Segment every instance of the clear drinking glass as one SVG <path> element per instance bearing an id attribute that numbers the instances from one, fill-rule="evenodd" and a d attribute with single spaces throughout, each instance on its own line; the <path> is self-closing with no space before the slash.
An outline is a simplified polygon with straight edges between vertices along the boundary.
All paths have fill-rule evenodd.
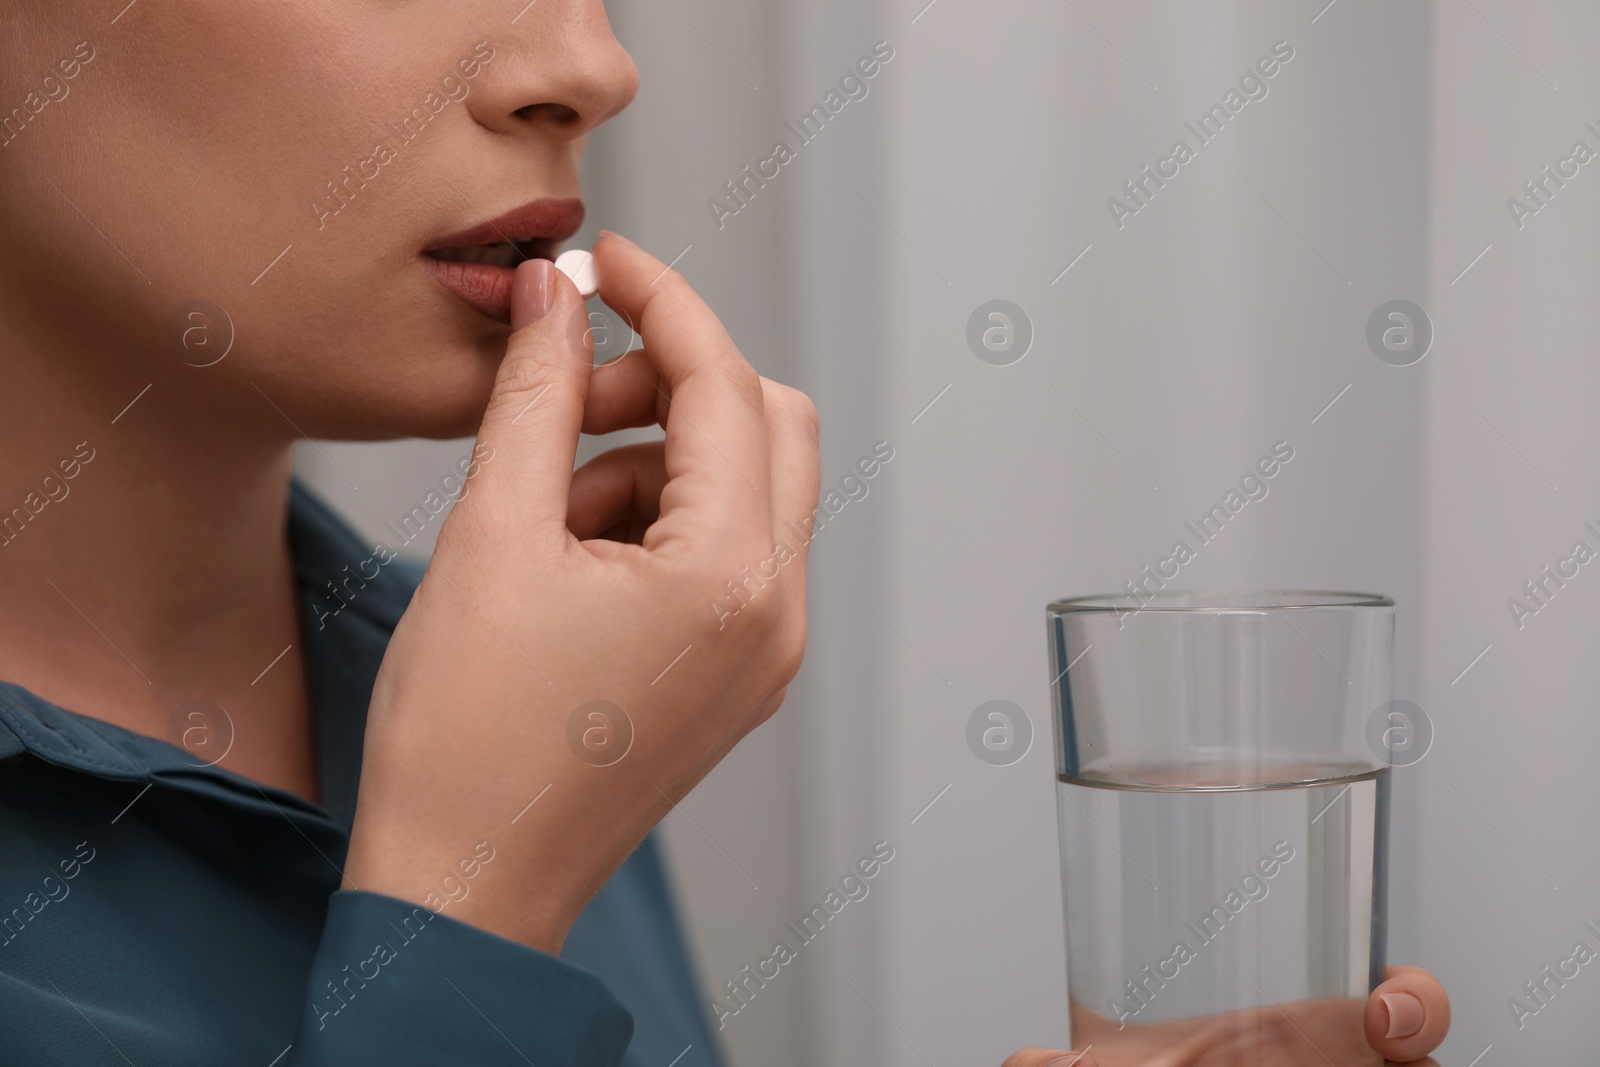
<path id="1" fill-rule="evenodd" d="M 1113 1067 L 1184 1048 L 1202 1064 L 1380 1064 L 1361 1037 L 1365 997 L 1384 975 L 1389 760 L 1369 742 L 1368 722 L 1391 699 L 1394 604 L 1388 597 L 1353 593 L 1253 591 L 1161 594 L 1065 599 L 1049 605 L 1048 618 L 1073 1047 Z"/>

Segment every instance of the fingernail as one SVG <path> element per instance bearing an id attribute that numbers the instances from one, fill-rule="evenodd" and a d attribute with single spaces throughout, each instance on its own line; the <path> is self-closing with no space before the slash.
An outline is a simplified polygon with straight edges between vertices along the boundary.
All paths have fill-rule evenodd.
<path id="1" fill-rule="evenodd" d="M 1388 1011 L 1389 1023 L 1386 1037 L 1390 1039 L 1406 1038 L 1419 1033 L 1425 1023 L 1425 1010 L 1419 999 L 1411 994 L 1402 992 L 1382 994 L 1381 997 Z"/>
<path id="2" fill-rule="evenodd" d="M 550 260 L 534 258 L 526 261 L 518 266 L 514 275 L 511 304 L 511 321 L 513 330 L 519 330 L 542 317 L 549 311 L 554 290 L 552 274 L 555 268 Z"/>
<path id="3" fill-rule="evenodd" d="M 640 247 L 627 238 L 613 231 L 605 230 L 600 230 L 598 234 L 599 238 L 611 237 L 616 239 L 628 247 L 636 249 Z"/>

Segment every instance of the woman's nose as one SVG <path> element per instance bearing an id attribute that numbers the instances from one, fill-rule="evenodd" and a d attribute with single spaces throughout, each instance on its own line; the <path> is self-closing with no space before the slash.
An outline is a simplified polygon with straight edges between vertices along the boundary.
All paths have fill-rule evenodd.
<path id="1" fill-rule="evenodd" d="M 573 141 L 620 112 L 636 95 L 640 81 L 637 68 L 612 31 L 601 0 L 536 0 L 516 18 L 508 31 L 488 41 L 495 51 L 479 87 L 469 100 L 475 118 L 482 126 L 511 135 L 531 130 L 564 141 Z"/>

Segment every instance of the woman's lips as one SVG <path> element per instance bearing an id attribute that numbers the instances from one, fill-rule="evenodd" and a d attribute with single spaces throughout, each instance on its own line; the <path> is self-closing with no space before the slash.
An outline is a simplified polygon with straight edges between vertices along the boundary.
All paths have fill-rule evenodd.
<path id="1" fill-rule="evenodd" d="M 582 202 L 575 199 L 557 200 L 539 199 L 498 217 L 441 239 L 422 253 L 422 262 L 438 281 L 479 312 L 506 325 L 510 323 L 511 290 L 516 265 L 529 258 L 553 259 L 561 242 L 575 233 L 582 223 L 584 212 Z"/>
<path id="2" fill-rule="evenodd" d="M 421 257 L 424 264 L 442 284 L 479 312 L 501 323 L 510 324 L 511 293 L 514 269 L 488 264 L 440 260 L 426 254 Z"/>

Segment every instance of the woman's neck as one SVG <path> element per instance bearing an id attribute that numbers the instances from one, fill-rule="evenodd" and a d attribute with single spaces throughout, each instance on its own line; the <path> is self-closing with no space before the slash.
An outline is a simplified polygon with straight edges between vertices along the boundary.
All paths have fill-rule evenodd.
<path id="1" fill-rule="evenodd" d="M 196 762 L 215 762 L 241 773 L 314 798 L 315 774 L 295 583 L 286 531 L 292 440 L 204 416 L 180 375 L 141 371 L 90 377 L 20 358 L 7 363 L 5 396 L 0 401 L 0 627 L 0 677 L 65 708 L 188 748 Z"/>

